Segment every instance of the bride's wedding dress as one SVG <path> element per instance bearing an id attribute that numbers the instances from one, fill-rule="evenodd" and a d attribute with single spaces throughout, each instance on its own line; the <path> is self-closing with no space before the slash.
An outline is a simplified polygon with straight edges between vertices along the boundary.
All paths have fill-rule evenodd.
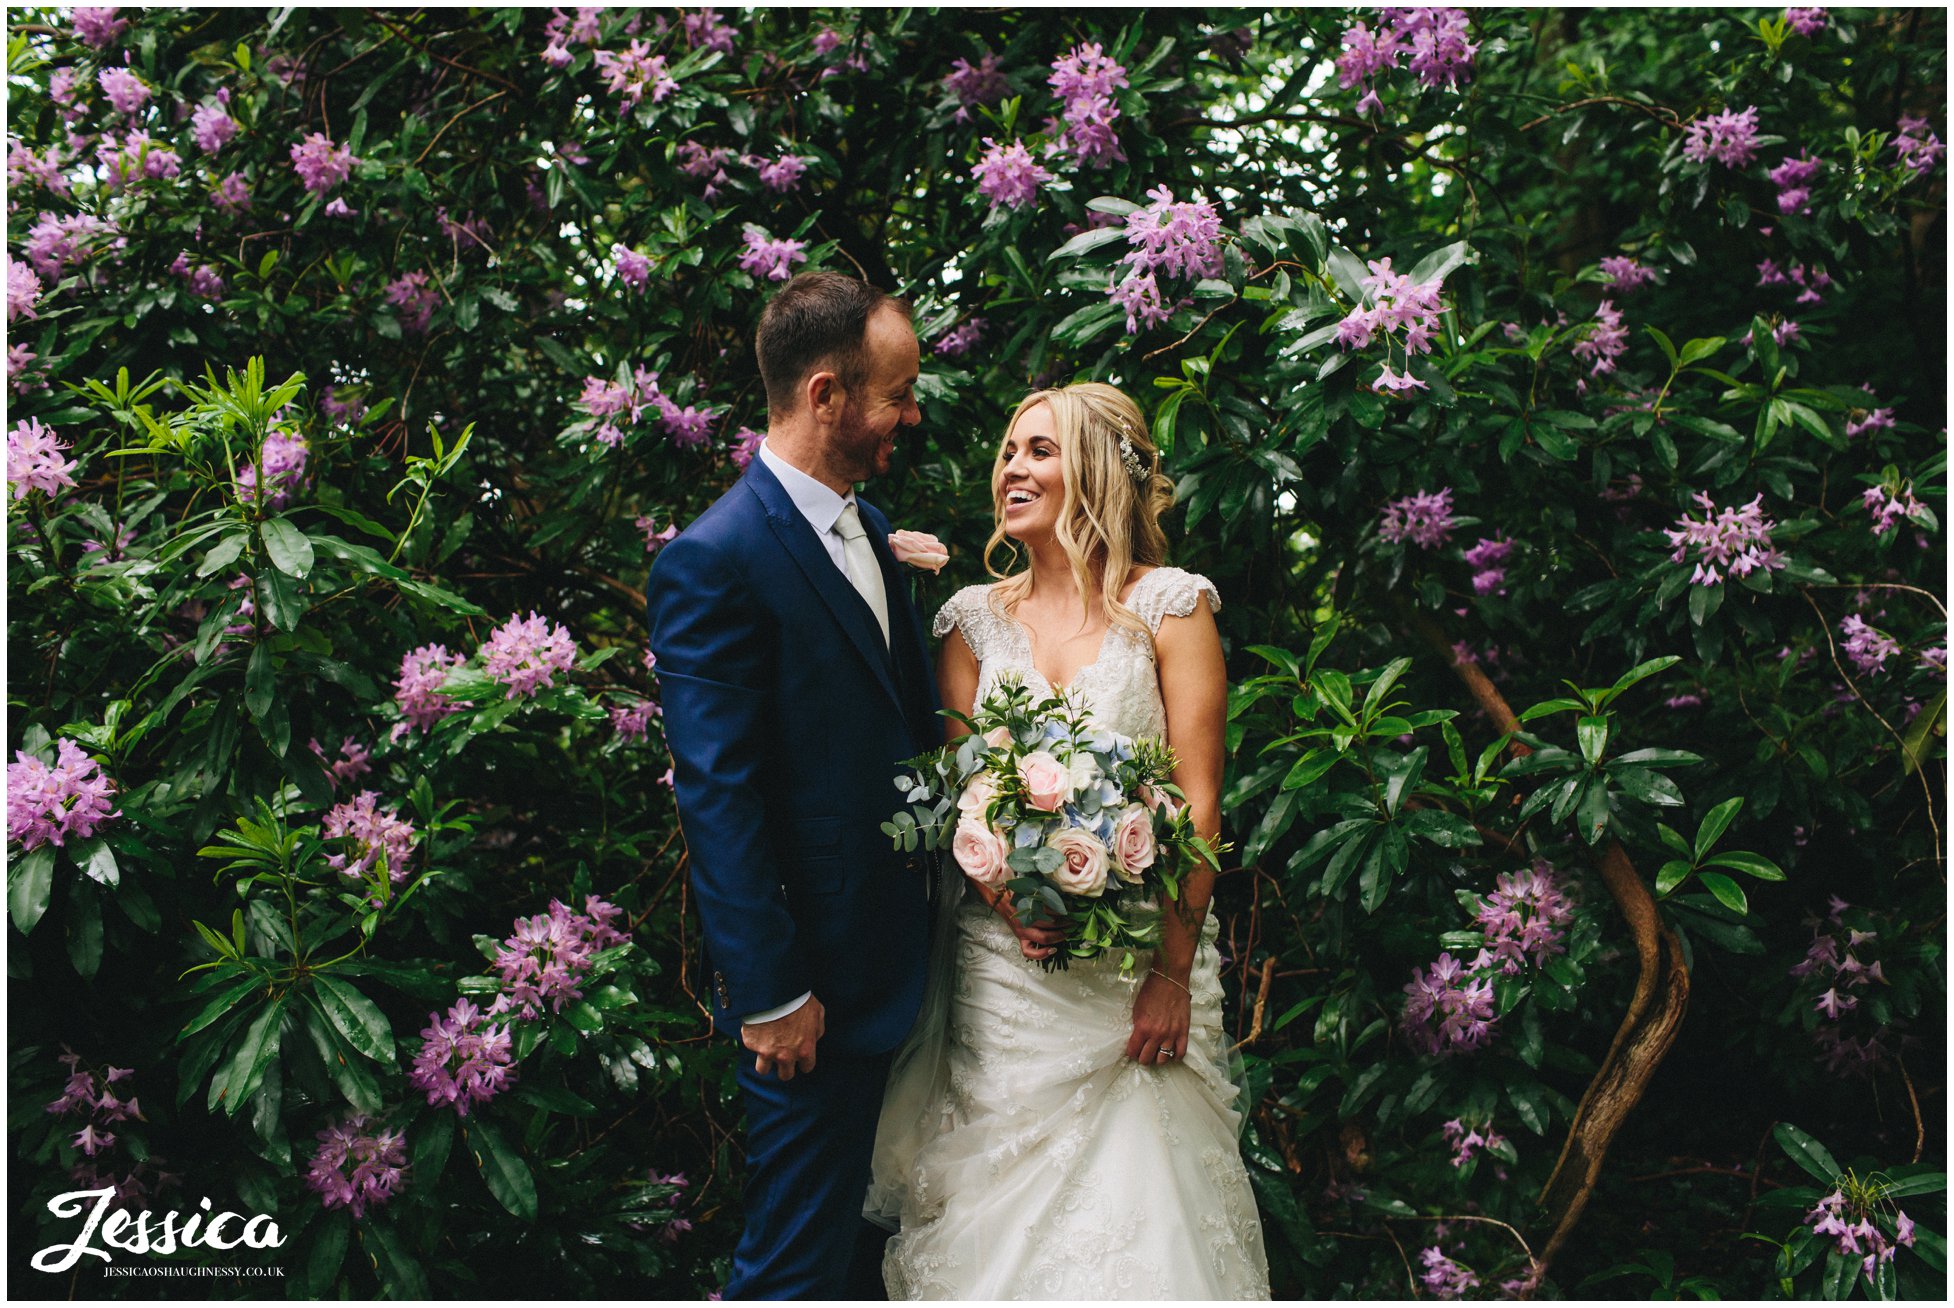
<path id="1" fill-rule="evenodd" d="M 1269 1297 L 1267 1264 L 1255 1202 L 1239 1151 L 1237 1092 L 1227 1069 L 1213 916 L 1205 924 L 1191 975 L 1192 1025 L 1186 1058 L 1157 1068 L 1126 1059 L 1133 1001 L 1148 960 L 1123 976 L 1116 958 L 1072 962 L 1067 970 L 1048 973 L 1024 957 L 1008 925 L 973 895 L 951 901 L 954 935 L 917 1036 L 898 1061 L 881 1117 L 869 1213 L 901 1228 L 888 1244 L 883 1270 L 891 1299 L 1240 1299 Z M 1130 736 L 1165 736 L 1165 712 L 1151 650 L 1133 634 L 1113 626 L 1096 660 L 1076 674 L 1067 694 L 1102 727 Z M 988 604 L 989 586 L 973 586 L 956 594 L 935 619 L 936 636 L 958 628 L 980 663 L 979 703 L 1003 674 L 1020 675 L 1036 694 L 1051 689 L 1032 663 L 1027 633 Z M 1219 598 L 1205 577 L 1160 567 L 1142 577 L 1126 603 L 1155 632 L 1166 614 L 1185 616 L 1203 597 L 1218 610 Z"/>

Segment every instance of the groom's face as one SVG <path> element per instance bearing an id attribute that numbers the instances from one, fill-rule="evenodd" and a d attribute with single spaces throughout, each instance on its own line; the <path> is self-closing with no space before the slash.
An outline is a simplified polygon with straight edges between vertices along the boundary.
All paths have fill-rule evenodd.
<path id="1" fill-rule="evenodd" d="M 841 418 L 831 437 L 833 458 L 850 481 L 862 481 L 888 472 L 898 426 L 914 426 L 922 419 L 913 392 L 919 373 L 920 350 L 908 318 L 898 310 L 884 307 L 871 317 L 865 334 L 864 349 L 866 365 L 863 383 L 847 392 Z"/>

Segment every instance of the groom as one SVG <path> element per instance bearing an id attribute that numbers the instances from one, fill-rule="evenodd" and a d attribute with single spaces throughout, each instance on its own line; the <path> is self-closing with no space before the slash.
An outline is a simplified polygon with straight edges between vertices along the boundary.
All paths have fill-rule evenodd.
<path id="1" fill-rule="evenodd" d="M 678 798 L 708 956 L 714 1023 L 739 1037 L 747 1139 L 746 1225 L 724 1293 L 727 1299 L 880 1297 L 879 1249 L 861 1218 L 877 1116 L 892 1055 L 917 1014 L 925 974 L 926 878 L 920 862 L 893 851 L 880 826 L 899 805 L 895 765 L 941 742 L 923 631 L 888 545 L 889 524 L 852 486 L 887 470 L 899 428 L 916 425 L 919 351 L 907 304 L 850 277 L 822 272 L 794 277 L 763 311 L 755 346 L 769 407 L 768 432 L 744 478 L 659 554 L 649 585 L 650 627 Z"/>

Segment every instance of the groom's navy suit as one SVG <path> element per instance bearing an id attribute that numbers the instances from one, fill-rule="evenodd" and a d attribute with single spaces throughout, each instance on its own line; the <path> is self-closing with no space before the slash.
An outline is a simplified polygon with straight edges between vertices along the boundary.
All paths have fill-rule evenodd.
<path id="1" fill-rule="evenodd" d="M 896 852 L 880 828 L 902 801 L 892 781 L 899 763 L 942 741 L 924 635 L 879 510 L 857 500 L 884 582 L 891 636 L 886 646 L 874 614 L 833 560 L 778 478 L 756 456 L 742 480 L 661 551 L 649 587 L 650 628 L 679 805 L 709 961 L 712 1010 L 718 1027 L 737 1036 L 741 1017 L 772 1010 L 810 991 L 826 1010 L 815 1070 L 786 1083 L 755 1073 L 751 1052 L 741 1051 L 747 1118 L 746 1232 L 737 1251 L 727 1298 L 858 1297 L 845 1277 L 858 1233 L 877 1113 L 890 1056 L 915 1020 L 925 976 L 927 876 L 919 860 Z"/>

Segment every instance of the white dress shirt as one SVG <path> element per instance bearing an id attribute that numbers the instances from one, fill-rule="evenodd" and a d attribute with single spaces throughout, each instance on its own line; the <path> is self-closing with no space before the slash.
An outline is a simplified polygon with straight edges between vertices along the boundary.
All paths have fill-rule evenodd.
<path id="1" fill-rule="evenodd" d="M 847 580 L 843 538 L 834 527 L 844 508 L 855 499 L 852 489 L 844 496 L 786 461 L 771 450 L 769 443 L 763 439 L 757 454 L 780 482 L 797 508 L 808 522 L 839 573 Z M 742 1017 L 742 1024 L 757 1024 L 776 1020 L 801 1009 L 813 995 L 809 992 L 781 1006 Z"/>

